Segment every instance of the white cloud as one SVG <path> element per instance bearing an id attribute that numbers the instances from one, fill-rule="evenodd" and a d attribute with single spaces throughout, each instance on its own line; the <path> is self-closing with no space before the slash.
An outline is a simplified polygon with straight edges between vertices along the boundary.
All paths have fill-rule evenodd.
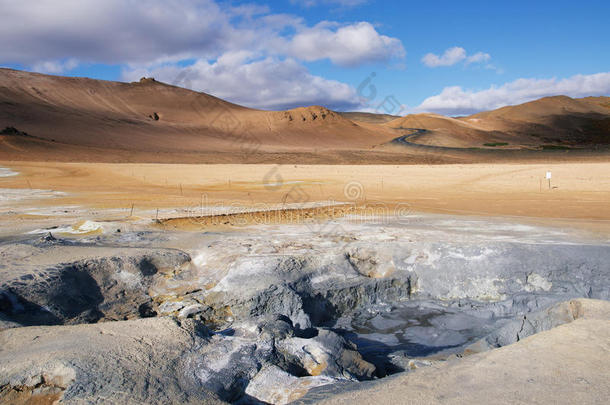
<path id="1" fill-rule="evenodd" d="M 348 24 L 325 22 L 309 27 L 301 17 L 282 14 L 271 14 L 268 7 L 250 4 L 235 6 L 216 0 L 40 0 L 33 2 L 0 0 L 0 15 L 4 16 L 0 29 L 0 63 L 25 65 L 37 71 L 48 73 L 61 73 L 76 67 L 75 60 L 85 63 L 117 64 L 125 66 L 125 77 L 132 77 L 132 72 L 147 71 L 163 80 L 172 79 L 179 73 L 184 60 L 198 61 L 188 72 L 194 90 L 209 90 L 215 95 L 253 106 L 268 107 L 313 103 L 350 106 L 354 99 L 349 86 L 312 75 L 299 63 L 326 59 L 337 65 L 350 66 L 405 57 L 402 41 L 381 34 L 367 21 Z M 356 5 L 361 0 L 327 0 L 335 4 Z M 273 73 L 282 78 L 273 81 Z"/>
<path id="2" fill-rule="evenodd" d="M 466 50 L 461 47 L 453 47 L 448 49 L 440 56 L 432 53 L 426 54 L 422 59 L 422 63 L 429 67 L 452 66 L 458 63 L 463 62 L 467 65 L 475 63 L 480 63 L 487 62 L 492 58 L 488 53 L 478 52 L 472 55 L 468 56 Z"/>
<path id="3" fill-rule="evenodd" d="M 465 63 L 467 64 L 488 62 L 491 58 L 491 57 L 488 53 L 478 52 L 473 55 L 467 57 Z"/>
<path id="4" fill-rule="evenodd" d="M 306 29 L 298 33 L 293 39 L 291 45 L 291 51 L 294 56 L 307 61 L 312 61 L 322 59 L 328 59 L 339 65 L 347 66 L 360 64 L 364 61 L 381 61 L 393 58 L 401 58 L 405 56 L 405 51 L 400 40 L 379 34 L 370 23 L 362 22 L 351 25 L 335 28 L 336 24 L 326 22 L 322 22 L 311 28 Z"/>
<path id="5" fill-rule="evenodd" d="M 40 73 L 59 74 L 75 69 L 80 63 L 75 59 L 72 58 L 64 61 L 50 61 L 38 62 L 32 66 L 33 70 Z"/>
<path id="6" fill-rule="evenodd" d="M 34 2 L 19 2 L 11 0 L 0 0 L 0 15 L 4 16 L 0 28 L 0 62 L 33 65 L 43 62 L 75 58 L 83 62 L 119 64 L 128 63 L 153 63 L 202 58 L 212 60 L 225 52 L 243 50 L 257 50 L 267 55 L 288 56 L 307 61 L 328 59 L 335 63 L 354 65 L 404 56 L 404 50 L 400 40 L 382 35 L 369 23 L 342 24 L 327 22 L 310 27 L 301 18 L 282 14 L 270 14 L 267 7 L 248 5 L 233 7 L 211 0 L 38 0 Z"/>
<path id="7" fill-rule="evenodd" d="M 34 65 L 41 61 L 62 60 L 68 58 L 75 58 L 84 62 L 115 63 L 146 62 L 168 58 L 178 58 L 194 54 L 203 55 L 214 52 L 230 43 L 233 35 L 229 23 L 229 16 L 210 0 L 193 0 L 186 2 L 175 0 L 162 1 L 158 0 L 37 0 L 33 2 L 23 2 L 8 0 L 0 0 L 0 14 L 4 17 L 0 27 L 0 61 Z"/>
<path id="8" fill-rule="evenodd" d="M 562 79 L 553 78 L 549 79 L 529 79 L 523 78 L 498 86 L 493 86 L 485 90 L 478 91 L 466 90 L 459 86 L 445 87 L 440 94 L 428 98 L 415 110 L 419 112 L 432 112 L 450 115 L 461 115 L 499 108 L 504 106 L 518 104 L 549 96 L 562 95 L 573 97 L 580 97 L 610 94 L 610 72 L 588 75 L 577 75 Z"/>
<path id="9" fill-rule="evenodd" d="M 299 5 L 303 7 L 310 7 L 326 5 L 331 5 L 343 7 L 352 7 L 360 5 L 368 2 L 368 0 L 290 0 L 291 4 Z"/>
<path id="10" fill-rule="evenodd" d="M 153 76 L 161 81 L 206 92 L 238 104 L 252 107 L 268 109 L 287 109 L 305 105 L 323 105 L 333 109 L 341 110 L 358 108 L 361 102 L 354 89 L 349 85 L 310 74 L 306 68 L 293 59 L 279 60 L 273 57 L 251 60 L 252 53 L 243 52 L 223 54 L 214 64 L 202 59 L 187 68 L 174 65 L 157 67 L 152 69 L 136 68 L 125 70 L 123 76 L 125 80 L 136 80 L 144 76 Z"/>
<path id="11" fill-rule="evenodd" d="M 465 59 L 466 57 L 466 52 L 464 48 L 458 47 L 453 47 L 446 50 L 443 55 L 439 56 L 432 53 L 428 53 L 422 58 L 422 62 L 428 67 L 451 66 Z"/>

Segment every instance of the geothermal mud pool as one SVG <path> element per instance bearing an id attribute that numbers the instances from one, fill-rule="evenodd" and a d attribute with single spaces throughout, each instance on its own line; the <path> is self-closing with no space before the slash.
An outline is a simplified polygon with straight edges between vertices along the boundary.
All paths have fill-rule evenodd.
<path id="1" fill-rule="evenodd" d="M 404 218 L 363 219 L 347 218 L 326 223 L 259 226 L 215 232 L 184 232 L 159 229 L 157 225 L 98 222 L 59 225 L 42 235 L 29 233 L 4 238 L 0 247 L 2 278 L 0 282 L 0 387 L 6 395 L 26 395 L 82 402 L 97 398 L 118 402 L 198 402 L 285 403 L 297 400 L 306 401 L 321 388 L 348 389 L 358 382 L 409 371 L 454 357 L 507 345 L 574 319 L 562 302 L 581 297 L 610 300 L 610 242 L 555 228 L 546 228 L 496 220 L 429 215 Z"/>

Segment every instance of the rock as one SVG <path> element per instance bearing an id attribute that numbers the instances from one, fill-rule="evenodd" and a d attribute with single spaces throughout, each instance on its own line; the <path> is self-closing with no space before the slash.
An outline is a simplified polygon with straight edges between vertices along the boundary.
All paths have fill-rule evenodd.
<path id="1" fill-rule="evenodd" d="M 353 248 L 346 253 L 346 257 L 353 268 L 360 274 L 366 277 L 373 278 L 385 278 L 392 274 L 396 269 L 391 254 L 375 250 L 371 248 L 363 247 L 356 247 L 358 248 Z"/>
<path id="2" fill-rule="evenodd" d="M 193 374 L 193 365 L 183 362 L 207 342 L 207 333 L 201 324 L 188 320 L 179 325 L 170 319 L 153 318 L 122 322 L 111 322 L 93 325 L 17 328 L 0 332 L 1 349 L 0 354 L 0 403 L 7 398 L 14 398 L 17 391 L 34 398 L 41 398 L 53 394 L 54 398 L 70 403 L 88 403 L 102 400 L 107 403 L 148 403 L 152 404 L 175 403 L 223 403 L 218 397 L 201 386 Z"/>
<path id="3" fill-rule="evenodd" d="M 46 235 L 41 237 L 39 240 L 42 243 L 52 243 L 57 242 L 57 239 L 53 236 L 51 232 L 50 232 Z"/>
<path id="4" fill-rule="evenodd" d="M 168 315 L 180 310 L 186 306 L 188 305 L 183 301 L 164 301 L 166 302 L 161 303 L 158 308 L 160 314 L 163 315 Z"/>
<path id="5" fill-rule="evenodd" d="M 540 291 L 550 291 L 552 287 L 552 283 L 545 278 L 535 273 L 527 275 L 526 279 L 526 283 L 525 290 L 529 292 Z"/>
<path id="6" fill-rule="evenodd" d="M 245 392 L 250 396 L 266 403 L 282 405 L 292 402 L 301 398 L 312 388 L 333 383 L 334 379 L 323 377 L 296 377 L 288 373 L 276 366 L 266 366 L 261 369 L 249 383 Z"/>
<path id="7" fill-rule="evenodd" d="M 285 315 L 297 329 L 306 329 L 312 326 L 309 316 L 304 312 L 302 300 L 298 293 L 291 288 L 283 285 L 272 286 L 268 289 L 252 297 L 252 299 L 241 304 L 231 305 L 233 313 L 240 314 L 239 308 L 247 308 L 249 316 L 272 315 Z"/>
<path id="8" fill-rule="evenodd" d="M 489 335 L 467 347 L 465 351 L 471 353 L 481 352 L 487 349 L 505 346 L 515 343 L 527 337 L 543 331 L 549 330 L 561 325 L 583 318 L 602 318 L 606 316 L 598 311 L 594 301 L 573 300 L 556 304 L 546 309 L 532 312 L 522 316 L 518 319 L 511 321 L 502 327 L 489 334 Z M 587 305 L 582 307 L 584 301 Z"/>
<path id="9" fill-rule="evenodd" d="M 431 366 L 435 362 L 429 360 L 425 360 L 409 358 L 404 352 L 399 354 L 394 354 L 390 356 L 392 364 L 405 372 L 408 372 L 416 370 L 420 368 L 427 367 Z"/>
<path id="10" fill-rule="evenodd" d="M 189 305 L 181 309 L 178 314 L 178 318 L 188 318 L 195 314 L 201 313 L 202 312 L 206 310 L 206 307 L 200 304 L 192 304 L 194 305 Z"/>
<path id="11" fill-rule="evenodd" d="M 290 337 L 294 336 L 294 328 L 292 323 L 290 319 L 280 314 L 275 320 L 271 321 L 266 321 L 258 325 L 258 328 L 260 332 L 260 337 L 265 340 L 270 339 L 283 340 Z"/>
<path id="12" fill-rule="evenodd" d="M 361 355 L 341 337 L 332 331 L 324 330 L 319 330 L 318 335 L 310 339 L 305 339 L 297 337 L 291 337 L 277 343 L 278 351 L 290 362 L 294 362 L 304 369 L 311 376 L 324 376 L 336 378 L 359 379 L 370 379 L 375 371 L 374 366 L 362 359 Z"/>
<path id="13" fill-rule="evenodd" d="M 50 264 L 45 268 L 25 269 L 25 273 L 16 273 L 13 279 L 4 278 L 0 287 L 1 296 L 0 300 L 6 304 L 0 305 L 0 311 L 6 319 L 24 325 L 45 325 L 72 324 L 96 322 L 100 320 L 122 320 L 127 318 L 155 316 L 148 290 L 157 278 L 162 276 L 158 273 L 175 269 L 190 261 L 190 257 L 182 252 L 173 250 L 132 250 L 124 252 L 64 263 Z M 39 247 L 41 255 L 56 250 L 72 248 L 53 243 Z"/>

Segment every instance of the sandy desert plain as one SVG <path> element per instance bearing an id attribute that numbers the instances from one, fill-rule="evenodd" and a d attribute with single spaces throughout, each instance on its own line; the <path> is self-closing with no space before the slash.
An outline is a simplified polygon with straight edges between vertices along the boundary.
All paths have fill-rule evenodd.
<path id="1" fill-rule="evenodd" d="M 148 79 L 130 84 L 49 76 L 0 69 L 0 77 L 0 201 L 0 404 L 86 403 L 490 403 L 606 403 L 610 395 L 610 106 L 607 98 L 574 99 L 558 96 L 460 119 L 427 114 L 377 118 L 364 114 L 339 114 L 319 106 L 279 112 L 253 110 Z"/>

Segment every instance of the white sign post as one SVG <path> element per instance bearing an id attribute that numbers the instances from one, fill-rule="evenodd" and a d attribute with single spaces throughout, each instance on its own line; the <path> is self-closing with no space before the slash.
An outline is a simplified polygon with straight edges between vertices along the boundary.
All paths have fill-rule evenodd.
<path id="1" fill-rule="evenodd" d="M 551 171 L 547 171 L 546 174 L 546 178 L 548 181 L 549 189 L 551 189 L 551 181 L 552 175 Z"/>

